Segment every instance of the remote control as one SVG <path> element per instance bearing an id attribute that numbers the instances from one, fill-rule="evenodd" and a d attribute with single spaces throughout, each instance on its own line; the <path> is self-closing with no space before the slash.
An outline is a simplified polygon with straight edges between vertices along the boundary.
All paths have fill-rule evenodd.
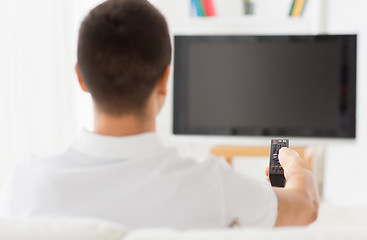
<path id="1" fill-rule="evenodd" d="M 274 187 L 282 187 L 282 189 L 285 185 L 286 180 L 285 180 L 283 167 L 281 165 L 278 158 L 279 154 L 279 150 L 283 147 L 289 147 L 289 140 L 287 139 L 274 139 L 272 140 L 271 141 L 270 160 L 269 169 L 269 176 L 271 184 Z"/>

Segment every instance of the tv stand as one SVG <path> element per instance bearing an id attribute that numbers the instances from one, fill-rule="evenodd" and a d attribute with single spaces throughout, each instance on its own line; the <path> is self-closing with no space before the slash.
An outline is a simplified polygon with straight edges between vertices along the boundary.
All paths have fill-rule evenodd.
<path id="1" fill-rule="evenodd" d="M 212 154 L 218 157 L 225 157 L 226 161 L 231 165 L 233 165 L 233 158 L 236 157 L 270 157 L 270 148 L 262 146 L 248 146 L 244 147 L 232 146 L 217 146 L 211 149 L 211 154 Z M 311 148 L 305 147 L 292 147 L 293 150 L 297 151 L 301 158 L 306 161 L 311 169 L 313 169 L 314 156 L 314 152 Z"/>

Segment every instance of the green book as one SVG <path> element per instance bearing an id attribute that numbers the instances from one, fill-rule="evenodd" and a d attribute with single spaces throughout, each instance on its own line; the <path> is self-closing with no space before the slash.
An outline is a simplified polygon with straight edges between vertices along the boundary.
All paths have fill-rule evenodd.
<path id="1" fill-rule="evenodd" d="M 296 0 L 293 0 L 292 3 L 289 14 L 289 16 L 292 16 L 292 14 L 294 6 Z"/>
<path id="2" fill-rule="evenodd" d="M 198 8 L 199 16 L 204 17 L 206 16 L 205 10 L 203 2 L 203 0 L 197 0 L 198 2 Z"/>

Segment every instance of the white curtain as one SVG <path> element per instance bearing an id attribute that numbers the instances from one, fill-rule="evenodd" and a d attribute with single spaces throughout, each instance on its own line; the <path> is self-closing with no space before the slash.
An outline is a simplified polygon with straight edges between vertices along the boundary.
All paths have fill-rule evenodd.
<path id="1" fill-rule="evenodd" d="M 92 122 L 92 109 L 88 95 L 83 93 L 79 88 L 74 72 L 74 66 L 76 59 L 77 36 L 80 23 L 83 18 L 92 7 L 101 2 L 100 0 L 2 0 L 0 10 L 0 188 L 15 159 L 36 155 L 50 153 L 66 145 L 71 137 L 83 126 L 90 126 Z"/>

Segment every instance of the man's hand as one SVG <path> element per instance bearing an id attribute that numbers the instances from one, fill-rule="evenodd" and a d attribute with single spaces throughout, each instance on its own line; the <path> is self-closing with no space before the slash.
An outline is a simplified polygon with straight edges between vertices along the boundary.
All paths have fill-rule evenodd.
<path id="1" fill-rule="evenodd" d="M 317 217 L 319 205 L 319 198 L 316 180 L 311 170 L 295 151 L 284 147 L 279 152 L 279 161 L 283 167 L 286 180 L 286 184 L 284 188 L 273 188 L 278 198 L 278 213 L 276 226 L 286 226 L 307 225 L 315 221 Z M 266 173 L 267 179 L 270 183 L 268 172 L 269 170 L 267 166 Z"/>

